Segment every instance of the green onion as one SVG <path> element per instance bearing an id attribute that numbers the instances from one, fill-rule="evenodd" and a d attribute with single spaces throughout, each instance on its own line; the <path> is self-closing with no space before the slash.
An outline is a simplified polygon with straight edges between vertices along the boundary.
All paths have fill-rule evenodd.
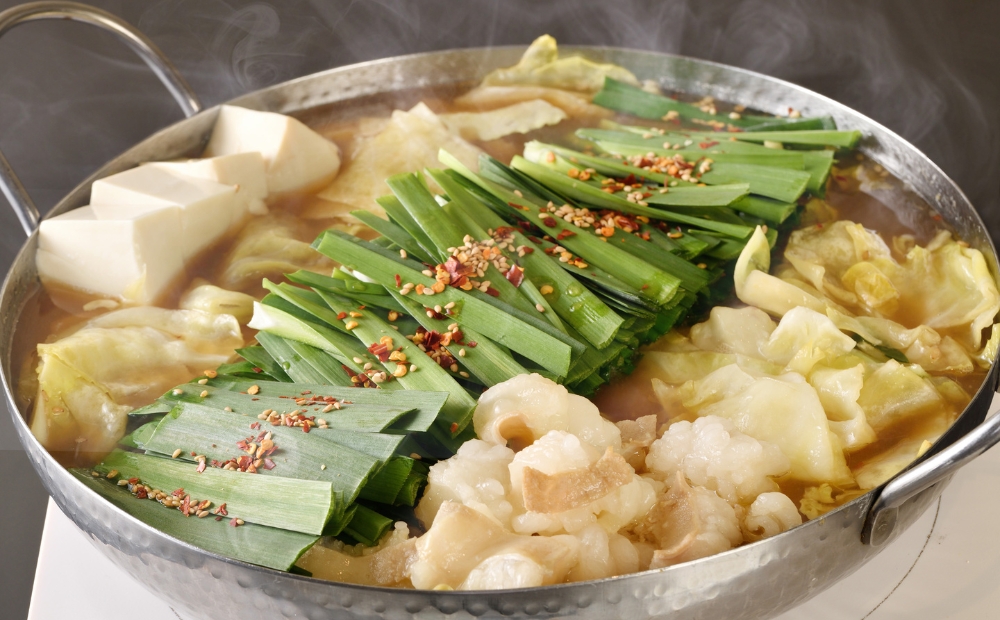
<path id="1" fill-rule="evenodd" d="M 332 485 L 328 482 L 255 475 L 208 467 L 200 474 L 191 463 L 165 458 L 115 450 L 94 470 L 104 474 L 117 469 L 121 478 L 129 479 L 134 477 L 144 484 L 168 493 L 180 488 L 193 499 L 210 500 L 215 507 L 225 503 L 229 514 L 253 523 L 310 534 L 321 534 L 327 521 L 340 515 L 344 508 L 341 495 L 335 492 Z"/>
<path id="2" fill-rule="evenodd" d="M 529 372 L 511 356 L 508 352 L 485 337 L 471 329 L 464 329 L 463 343 L 456 343 L 448 346 L 447 349 L 461 366 L 487 386 L 491 386 L 500 383 L 520 374 Z M 437 319 L 428 316 L 426 309 L 407 296 L 393 293 L 409 314 L 415 318 L 425 330 L 446 333 L 452 321 L 449 317 Z M 476 342 L 476 347 L 468 346 L 470 342 Z M 460 349 L 465 351 L 465 356 L 459 354 Z"/>
<path id="3" fill-rule="evenodd" d="M 476 402 L 454 379 L 449 373 L 419 348 L 369 310 L 356 309 L 348 300 L 320 292 L 324 300 L 335 311 L 359 315 L 344 319 L 355 325 L 350 332 L 365 345 L 371 347 L 378 345 L 387 337 L 391 343 L 387 351 L 399 351 L 407 357 L 404 362 L 389 360 L 381 363 L 389 377 L 398 382 L 404 389 L 449 392 L 449 397 L 438 416 L 438 421 L 453 437 L 470 422 Z M 394 376 L 400 365 L 406 371 L 402 374 Z"/>
<path id="4" fill-rule="evenodd" d="M 436 180 L 448 194 L 456 206 L 461 208 L 481 227 L 496 230 L 506 227 L 514 237 L 515 248 L 525 247 L 525 255 L 516 261 L 523 265 L 526 279 L 539 289 L 545 286 L 552 287 L 553 293 L 545 300 L 561 319 L 574 328 L 595 347 L 602 348 L 612 340 L 621 323 L 622 319 L 564 270 L 559 262 L 548 256 L 517 228 L 509 227 L 498 215 L 471 193 L 452 174 L 465 179 L 464 174 L 474 174 L 443 149 L 439 154 L 440 161 L 451 168 L 452 173 L 443 175 Z"/>
<path id="5" fill-rule="evenodd" d="M 179 540 L 218 555 L 274 569 L 286 571 L 290 570 L 305 551 L 318 541 L 318 537 L 297 532 L 247 523 L 238 527 L 232 527 L 227 519 L 220 522 L 212 518 L 199 519 L 185 517 L 179 510 L 165 507 L 154 501 L 135 498 L 127 491 L 106 480 L 93 478 L 88 470 L 71 469 L 70 473 L 81 483 L 126 513 L 151 527 Z"/>
<path id="6" fill-rule="evenodd" d="M 268 375 L 278 381 L 291 382 L 291 380 L 280 366 L 267 352 L 263 347 L 257 346 L 236 349 L 236 353 L 242 357 L 254 367 L 259 368 Z M 231 373 L 219 373 L 222 374 L 233 374 Z"/>
<path id="7" fill-rule="evenodd" d="M 708 121 L 741 127 L 772 121 L 771 117 L 747 115 L 734 119 L 725 114 L 719 115 L 704 111 L 694 105 L 678 101 L 656 94 L 647 92 L 635 86 L 606 77 L 603 88 L 593 98 L 593 103 L 607 108 L 645 118 L 660 120 L 670 112 L 675 112 L 684 118 Z"/>
<path id="8" fill-rule="evenodd" d="M 394 521 L 359 503 L 353 518 L 343 530 L 344 534 L 367 546 L 375 546 L 393 525 Z"/>
<path id="9" fill-rule="evenodd" d="M 299 341 L 284 338 L 268 332 L 259 332 L 257 336 L 258 341 L 281 365 L 292 380 L 297 382 L 320 383 L 349 387 L 351 383 L 350 379 L 335 360 L 322 350 Z"/>
<path id="10" fill-rule="evenodd" d="M 398 506 L 415 506 L 420 494 L 427 482 L 427 474 L 415 471 L 411 471 L 401 487 L 393 503 Z"/>
<path id="11" fill-rule="evenodd" d="M 256 397 L 275 398 L 303 398 L 302 392 L 334 398 L 341 401 L 348 400 L 357 405 L 409 408 L 421 412 L 420 416 L 436 417 L 448 398 L 448 393 L 442 392 L 407 390 L 389 391 L 384 385 L 378 390 L 337 387 L 320 384 L 308 384 L 302 383 L 288 384 L 273 382 L 252 381 L 222 376 L 208 380 L 207 385 L 228 390 L 232 392 L 246 392 L 253 386 L 257 386 Z M 164 397 L 169 399 L 174 396 L 170 390 Z M 365 353 L 372 362 L 376 359 L 370 354 Z M 185 392 L 189 386 L 181 386 Z"/>
<path id="12" fill-rule="evenodd" d="M 274 465 L 272 469 L 262 466 L 256 466 L 257 475 L 329 482 L 346 503 L 350 503 L 382 463 L 378 458 L 340 443 L 339 436 L 362 434 L 344 429 L 315 429 L 309 433 L 303 433 L 301 428 L 265 425 L 260 430 L 250 429 L 249 425 L 256 417 L 230 413 L 204 406 L 182 403 L 161 421 L 145 445 L 146 452 L 170 456 L 178 449 L 182 451 L 176 460 L 189 463 L 188 469 L 196 470 L 191 452 L 204 456 L 209 464 L 205 470 L 225 471 L 211 465 L 212 461 L 222 463 L 248 455 L 246 451 L 237 445 L 260 444 L 254 440 L 261 433 L 270 432 L 277 450 L 267 457 Z M 375 441 L 373 449 L 378 450 L 379 444 Z M 364 439 L 355 437 L 358 442 Z"/>
<path id="13" fill-rule="evenodd" d="M 558 374 L 564 375 L 568 371 L 572 348 L 563 342 L 533 326 L 511 317 L 485 302 L 452 287 L 446 287 L 443 292 L 426 299 L 442 306 L 452 302 L 456 303 L 452 316 L 459 325 L 477 331 L 497 343 L 506 346 Z M 432 286 L 436 281 L 415 270 L 382 256 L 349 235 L 342 236 L 336 231 L 328 231 L 314 242 L 314 246 L 323 254 L 361 271 L 387 288 L 397 289 L 395 279 L 398 275 L 402 283 L 422 284 L 425 288 Z"/>
<path id="14" fill-rule="evenodd" d="M 781 168 L 740 164 L 719 163 L 714 165 L 699 178 L 702 182 L 714 185 L 738 183 L 748 183 L 751 193 L 786 202 L 794 202 L 805 190 L 810 180 L 810 172 Z"/>
<path id="15" fill-rule="evenodd" d="M 408 457 L 396 456 L 389 460 L 368 482 L 362 490 L 359 496 L 362 499 L 389 504 L 393 504 L 414 467 L 415 460 Z"/>
<path id="16" fill-rule="evenodd" d="M 358 210 L 350 212 L 352 215 L 402 248 L 409 254 L 418 259 L 429 264 L 436 262 L 417 241 L 405 230 L 397 224 L 382 218 L 368 211 Z"/>
<path id="17" fill-rule="evenodd" d="M 835 146 L 843 148 L 854 148 L 861 137 L 861 132 L 857 130 L 845 131 L 817 130 L 791 130 L 787 131 L 775 131 L 743 132 L 735 135 L 740 140 L 755 142 L 777 142 L 785 144 L 791 144 L 817 146 Z"/>

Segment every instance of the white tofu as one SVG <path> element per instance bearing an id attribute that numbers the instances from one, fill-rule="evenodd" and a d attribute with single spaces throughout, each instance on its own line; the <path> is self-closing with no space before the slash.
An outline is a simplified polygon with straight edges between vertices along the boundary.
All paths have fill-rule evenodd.
<path id="1" fill-rule="evenodd" d="M 36 259 L 37 268 L 44 282 L 54 281 L 76 289 L 144 304 L 154 303 L 184 273 L 184 266 L 177 247 L 182 237 L 178 207 L 171 207 L 134 211 L 123 217 L 98 219 L 89 205 L 42 221 L 39 228 L 39 243 Z"/>
<path id="2" fill-rule="evenodd" d="M 161 167 L 141 166 L 94 182 L 91 191 L 91 205 L 97 219 L 122 217 L 119 207 L 129 207 L 139 210 L 164 207 L 178 207 L 182 235 L 179 241 L 182 260 L 187 264 L 242 220 L 235 187 L 200 178 L 181 175 Z"/>
<path id="3" fill-rule="evenodd" d="M 242 221 L 247 214 L 262 215 L 269 213 L 265 203 L 268 193 L 266 174 L 266 166 L 262 155 L 258 152 L 246 152 L 209 158 L 166 162 L 152 162 L 142 165 L 160 168 L 177 174 L 209 180 L 222 184 L 234 186 L 239 207 L 237 223 Z"/>
<path id="4" fill-rule="evenodd" d="M 220 110 L 210 141 L 205 150 L 205 158 L 249 152 L 261 152 L 267 166 L 267 183 L 271 194 L 318 189 L 333 180 L 340 168 L 340 154 L 337 145 L 318 134 L 296 119 L 281 114 L 255 111 L 233 106 L 223 105 Z"/>

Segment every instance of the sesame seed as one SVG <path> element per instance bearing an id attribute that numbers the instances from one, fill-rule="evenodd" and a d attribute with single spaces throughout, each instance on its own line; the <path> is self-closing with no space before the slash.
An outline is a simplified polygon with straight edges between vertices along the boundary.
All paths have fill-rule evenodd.
<path id="1" fill-rule="evenodd" d="M 178 396 L 183 394 L 183 390 L 179 389 L 175 389 L 171 391 L 173 395 Z"/>
<path id="2" fill-rule="evenodd" d="M 461 348 L 458 353 L 460 357 L 465 357 L 466 355 L 466 350 L 463 348 Z"/>
<path id="3" fill-rule="evenodd" d="M 114 469 L 113 469 L 107 473 L 106 478 L 110 480 L 111 479 L 113 479 L 119 475 L 119 474 L 118 470 Z"/>
<path id="4" fill-rule="evenodd" d="M 326 466 L 325 464 L 321 464 L 320 469 L 322 470 L 326 470 Z"/>
<path id="5" fill-rule="evenodd" d="M 208 392 L 207 390 L 203 390 L 200 394 L 199 396 L 202 398 L 203 398 L 207 397 L 209 393 Z"/>
<path id="6" fill-rule="evenodd" d="M 216 378 L 218 375 L 217 371 L 208 369 L 210 370 L 206 370 L 202 373 L 208 378 Z"/>
<path id="7" fill-rule="evenodd" d="M 460 376 L 461 376 L 465 378 L 469 378 L 470 374 L 464 371 L 461 371 L 459 372 Z"/>
<path id="8" fill-rule="evenodd" d="M 405 259 L 408 258 L 408 257 L 407 253 L 405 249 L 400 249 L 399 252 L 400 256 Z"/>
<path id="9" fill-rule="evenodd" d="M 542 304 L 539 303 L 535 305 L 535 309 L 539 312 L 541 313 L 545 312 L 545 308 L 544 307 Z"/>
<path id="10" fill-rule="evenodd" d="M 354 329 L 359 325 L 357 321 L 352 321 L 345 322 L 345 328 L 349 331 L 353 330 Z"/>
<path id="11" fill-rule="evenodd" d="M 182 453 L 182 449 L 178 448 L 172 453 L 172 454 L 171 458 L 175 459 L 179 457 Z"/>
<path id="12" fill-rule="evenodd" d="M 417 370 L 417 366 L 415 364 L 411 364 L 409 368 L 410 373 L 411 372 L 415 372 Z"/>
<path id="13" fill-rule="evenodd" d="M 259 385 L 253 384 L 255 385 L 252 385 L 248 388 L 247 393 L 251 395 L 255 395 L 259 393 L 260 389 Z"/>
<path id="14" fill-rule="evenodd" d="M 203 385 L 207 384 L 208 380 L 207 378 L 202 378 L 197 381 L 198 384 Z"/>

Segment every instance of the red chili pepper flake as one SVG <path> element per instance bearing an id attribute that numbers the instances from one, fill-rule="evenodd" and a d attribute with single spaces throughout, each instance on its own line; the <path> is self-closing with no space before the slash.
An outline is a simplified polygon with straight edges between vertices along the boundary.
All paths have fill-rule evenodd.
<path id="1" fill-rule="evenodd" d="M 649 285 L 647 284 L 643 284 L 641 287 L 642 290 L 645 290 L 649 288 Z"/>
<path id="2" fill-rule="evenodd" d="M 266 457 L 263 461 L 263 468 L 267 470 L 271 470 L 272 469 L 276 466 L 274 462 L 270 459 Z"/>
<path id="3" fill-rule="evenodd" d="M 524 270 L 516 264 L 510 267 L 505 275 L 506 279 L 516 287 L 519 287 L 523 281 L 524 277 Z"/>
<path id="4" fill-rule="evenodd" d="M 402 286 L 402 282 L 401 277 L 399 274 L 395 274 L 394 276 L 396 287 L 398 288 Z"/>
<path id="5" fill-rule="evenodd" d="M 253 367 L 252 370 L 256 373 L 262 373 L 263 371 L 263 369 L 259 367 Z"/>
<path id="6" fill-rule="evenodd" d="M 135 477 L 133 477 L 128 479 L 128 483 L 133 485 L 137 483 L 139 479 Z"/>
<path id="7" fill-rule="evenodd" d="M 226 507 L 226 503 L 221 503 L 223 504 L 219 505 L 215 512 L 219 515 L 224 516 L 228 516 L 227 508 Z"/>
<path id="8" fill-rule="evenodd" d="M 543 224 L 548 227 L 554 227 L 558 224 L 557 223 L 555 219 L 551 217 L 545 217 L 542 221 Z"/>
<path id="9" fill-rule="evenodd" d="M 471 266 L 461 263 L 456 257 L 451 257 L 441 266 L 449 275 L 448 285 L 459 288 L 468 283 L 468 278 L 475 275 L 475 271 Z"/>
<path id="10" fill-rule="evenodd" d="M 466 345 L 471 348 L 476 348 L 474 347 L 478 346 L 478 342 L 476 341 L 471 341 Z"/>
<path id="11" fill-rule="evenodd" d="M 558 233 L 556 238 L 559 240 L 562 240 L 569 237 L 575 236 L 578 233 L 568 230 L 564 229 Z"/>
<path id="12" fill-rule="evenodd" d="M 462 345 L 462 340 L 464 337 L 464 333 L 460 330 L 454 330 L 452 333 L 452 341 Z"/>
<path id="13" fill-rule="evenodd" d="M 139 487 L 136 492 L 136 498 L 141 499 L 146 499 L 148 496 L 145 487 Z"/>
<path id="14" fill-rule="evenodd" d="M 244 451 L 248 449 L 248 445 L 246 440 L 241 440 L 236 442 L 236 446 L 242 450 L 244 450 Z"/>
<path id="15" fill-rule="evenodd" d="M 453 433 L 457 432 L 459 427 L 457 423 L 453 422 L 450 426 L 450 431 Z"/>
<path id="16" fill-rule="evenodd" d="M 710 141 L 708 142 L 701 142 L 699 143 L 699 147 L 703 149 L 711 148 L 711 147 L 716 145 L 720 143 L 717 141 Z"/>
<path id="17" fill-rule="evenodd" d="M 385 362 L 389 360 L 389 356 L 391 351 L 390 348 L 383 344 L 377 342 L 368 347 L 368 351 L 377 357 L 381 362 Z"/>
<path id="18" fill-rule="evenodd" d="M 199 473 L 203 473 L 205 471 L 207 464 L 206 466 L 206 461 L 202 460 L 199 464 L 196 470 L 198 474 Z"/>
<path id="19" fill-rule="evenodd" d="M 508 206 L 509 206 L 518 210 L 526 211 L 529 209 L 526 207 L 512 202 L 508 202 Z"/>
<path id="20" fill-rule="evenodd" d="M 495 298 L 499 298 L 500 294 L 498 290 L 492 287 L 488 287 L 485 293 Z"/>
<path id="21" fill-rule="evenodd" d="M 230 520 L 229 525 L 233 527 L 238 527 L 239 525 L 237 518 L 236 519 L 235 517 Z"/>
<path id="22" fill-rule="evenodd" d="M 348 316 L 346 312 L 339 312 L 337 315 L 337 319 L 340 320 L 342 320 Z"/>

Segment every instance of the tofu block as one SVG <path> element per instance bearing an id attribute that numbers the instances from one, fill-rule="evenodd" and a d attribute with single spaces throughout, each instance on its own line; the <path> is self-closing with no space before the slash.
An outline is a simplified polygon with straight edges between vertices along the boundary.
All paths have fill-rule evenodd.
<path id="1" fill-rule="evenodd" d="M 39 228 L 39 244 L 35 263 L 44 282 L 56 282 L 80 290 L 143 304 L 153 304 L 184 272 L 184 265 L 177 248 L 182 236 L 178 207 L 170 207 L 134 211 L 123 217 L 99 219 L 92 208 L 87 206 L 42 221 Z"/>
<path id="2" fill-rule="evenodd" d="M 204 156 L 209 158 L 248 152 L 261 152 L 267 167 L 267 185 L 271 194 L 318 189 L 333 180 L 340 168 L 340 155 L 338 146 L 312 130 L 298 120 L 282 114 L 249 110 L 241 107 L 222 105 L 212 134 Z"/>
<path id="3" fill-rule="evenodd" d="M 94 182 L 91 191 L 91 206 L 97 219 L 121 217 L 120 207 L 129 207 L 139 210 L 166 207 L 178 207 L 182 237 L 178 240 L 182 260 L 187 264 L 242 220 L 235 187 L 200 178 L 182 175 L 161 167 L 141 166 Z"/>
<path id="4" fill-rule="evenodd" d="M 262 155 L 258 152 L 247 152 L 208 158 L 166 162 L 151 162 L 143 165 L 162 169 L 180 175 L 204 179 L 226 185 L 234 185 L 239 207 L 237 223 L 242 222 L 247 214 L 262 215 L 269 213 L 265 203 L 268 193 L 266 174 L 266 166 Z"/>

